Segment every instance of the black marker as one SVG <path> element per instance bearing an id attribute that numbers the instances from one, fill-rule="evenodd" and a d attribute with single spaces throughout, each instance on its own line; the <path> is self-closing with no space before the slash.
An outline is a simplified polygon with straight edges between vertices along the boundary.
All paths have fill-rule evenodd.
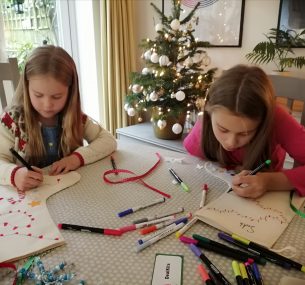
<path id="1" fill-rule="evenodd" d="M 92 227 L 77 225 L 72 224 L 68 224 L 62 223 L 63 224 L 58 224 L 58 228 L 60 229 L 69 230 L 80 231 L 87 232 L 98 233 L 106 235 L 114 235 L 119 236 L 123 233 L 119 230 L 113 229 L 108 229 Z"/>
<path id="2" fill-rule="evenodd" d="M 116 164 L 114 159 L 113 156 L 110 156 L 112 166 L 113 170 L 117 170 Z M 115 175 L 118 175 L 118 172 L 115 172 Z"/>
<path id="3" fill-rule="evenodd" d="M 28 162 L 27 162 L 12 148 L 10 148 L 10 150 L 13 156 L 23 164 L 28 170 L 35 171 Z"/>

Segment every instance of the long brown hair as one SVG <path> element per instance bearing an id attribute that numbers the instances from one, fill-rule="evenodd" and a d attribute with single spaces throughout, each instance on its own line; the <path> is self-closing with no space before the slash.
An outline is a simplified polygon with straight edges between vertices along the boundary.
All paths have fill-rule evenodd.
<path id="1" fill-rule="evenodd" d="M 46 154 L 41 133 L 41 125 L 38 119 L 38 114 L 31 104 L 29 93 L 29 80 L 32 76 L 39 75 L 49 75 L 66 86 L 68 86 L 68 98 L 65 106 L 59 115 L 61 126 L 60 135 L 59 153 L 60 157 L 68 155 L 79 146 L 83 145 L 83 133 L 82 116 L 79 89 L 77 72 L 75 64 L 71 56 L 63 48 L 49 45 L 36 48 L 29 57 L 26 63 L 17 88 L 16 93 L 12 101 L 12 107 L 19 111 L 24 121 L 24 129 L 28 138 L 26 149 L 26 155 L 30 163 L 35 164 Z"/>
<path id="2" fill-rule="evenodd" d="M 246 147 L 245 154 L 242 165 L 244 169 L 253 169 L 260 163 L 270 158 L 271 153 L 270 144 L 272 133 L 275 102 L 274 90 L 268 77 L 264 71 L 258 67 L 254 66 L 238 65 L 226 71 L 213 83 L 208 93 L 205 108 L 203 119 L 202 148 L 205 157 L 213 161 L 217 161 L 224 165 L 233 164 L 229 160 L 224 149 L 215 137 L 212 127 L 210 115 L 217 107 L 225 107 L 235 115 L 260 121 L 257 131 L 255 135 Z"/>

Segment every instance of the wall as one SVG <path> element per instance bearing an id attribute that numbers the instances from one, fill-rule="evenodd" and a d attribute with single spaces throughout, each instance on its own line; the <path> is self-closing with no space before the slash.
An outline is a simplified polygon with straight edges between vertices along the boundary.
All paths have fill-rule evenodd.
<path id="1" fill-rule="evenodd" d="M 212 60 L 210 67 L 214 66 L 220 69 L 227 69 L 236 64 L 241 63 L 249 64 L 245 57 L 248 52 L 252 51 L 253 47 L 260 41 L 265 40 L 264 33 L 268 32 L 270 28 L 276 28 L 277 26 L 279 7 L 280 0 L 246 0 L 244 17 L 243 30 L 242 47 L 230 48 L 209 48 L 208 53 Z M 141 43 L 141 39 L 148 38 L 154 38 L 156 35 L 154 28 L 155 24 L 160 23 L 158 16 L 150 4 L 151 2 L 161 9 L 162 4 L 162 0 L 133 0 L 135 3 L 135 14 L 137 15 L 136 36 L 137 43 Z M 270 64 L 260 66 L 268 73 L 272 72 L 275 68 L 275 64 L 270 63 Z M 139 48 L 138 51 L 138 60 L 137 64 L 138 70 L 141 70 L 143 64 L 140 57 L 143 51 Z M 293 69 L 290 70 L 305 78 L 305 67 L 301 70 Z M 296 55 L 305 55 L 305 48 L 295 50 Z M 167 2 L 172 0 L 163 0 Z"/>

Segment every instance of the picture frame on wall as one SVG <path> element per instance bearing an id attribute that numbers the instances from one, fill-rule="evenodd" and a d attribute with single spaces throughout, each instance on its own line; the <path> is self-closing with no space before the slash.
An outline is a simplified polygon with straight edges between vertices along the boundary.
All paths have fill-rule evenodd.
<path id="1" fill-rule="evenodd" d="M 198 19 L 197 23 L 192 27 L 195 29 L 194 36 L 198 38 L 201 41 L 208 41 L 211 47 L 242 47 L 242 38 L 244 14 L 245 0 L 180 0 L 181 2 L 182 13 L 186 15 L 196 6 L 198 2 L 200 3 L 195 15 Z M 162 7 L 164 7 L 164 12 L 165 16 L 170 15 L 172 0 L 162 0 Z M 183 19 L 183 14 L 181 14 L 181 19 Z"/>
<path id="2" fill-rule="evenodd" d="M 277 28 L 278 30 L 282 30 L 284 31 L 289 30 L 296 34 L 300 33 L 305 30 L 305 1 L 303 0 L 280 0 L 280 5 L 279 9 L 278 22 Z M 301 44 L 299 41 L 297 45 L 293 45 L 293 47 L 299 47 L 304 48 L 305 44 Z M 305 34 L 301 37 L 305 40 Z"/>

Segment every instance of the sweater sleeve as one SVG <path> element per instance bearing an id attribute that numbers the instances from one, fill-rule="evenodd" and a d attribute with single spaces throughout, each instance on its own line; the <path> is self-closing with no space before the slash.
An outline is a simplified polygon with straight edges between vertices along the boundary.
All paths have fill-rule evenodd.
<path id="1" fill-rule="evenodd" d="M 13 171 L 17 166 L 14 162 L 14 160 L 11 153 L 10 153 L 9 149 L 14 146 L 14 137 L 12 133 L 2 124 L 0 124 L 0 136 L 1 140 L 0 147 L 0 184 L 3 185 L 12 185 L 12 179 L 11 181 Z"/>
<path id="2" fill-rule="evenodd" d="M 84 128 L 84 139 L 87 141 L 88 145 L 80 147 L 74 151 L 81 156 L 85 165 L 95 162 L 109 155 L 114 151 L 115 151 L 117 147 L 117 143 L 115 138 L 107 130 L 103 128 L 97 123 L 91 119 L 91 118 L 87 117 Z"/>
<path id="3" fill-rule="evenodd" d="M 192 155 L 199 157 L 204 158 L 204 156 L 201 148 L 202 130 L 202 116 L 199 116 L 194 126 L 191 131 L 184 140 L 183 143 L 184 148 Z"/>
<path id="4" fill-rule="evenodd" d="M 301 196 L 305 196 L 305 132 L 305 128 L 295 120 L 296 119 L 283 109 L 278 107 L 276 111 L 275 128 L 276 139 L 278 143 L 282 146 L 291 157 L 301 165 L 295 168 L 283 170 L 283 172 Z"/>

